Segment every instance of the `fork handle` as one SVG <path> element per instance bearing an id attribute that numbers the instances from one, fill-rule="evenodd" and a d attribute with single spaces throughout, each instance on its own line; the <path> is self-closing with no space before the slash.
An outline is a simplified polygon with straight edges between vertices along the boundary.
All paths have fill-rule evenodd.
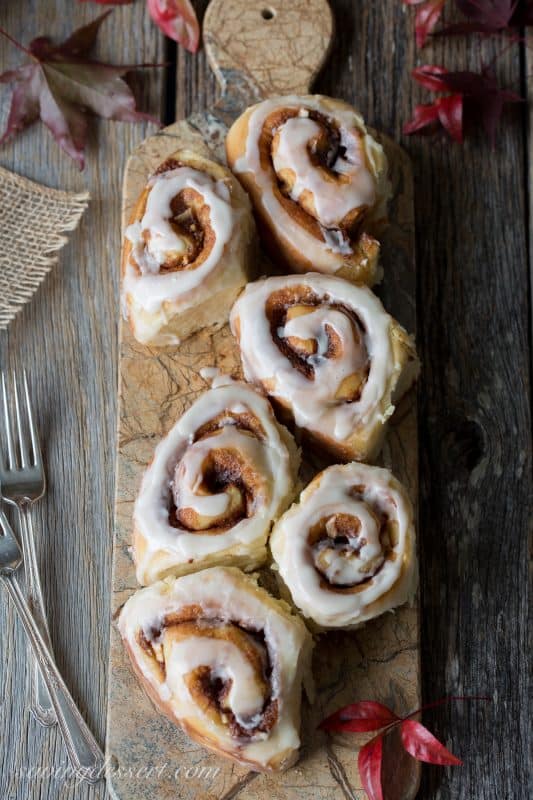
<path id="1" fill-rule="evenodd" d="M 103 775 L 103 770 L 105 763 L 104 755 L 77 708 L 46 644 L 39 628 L 22 593 L 18 584 L 12 574 L 0 576 L 9 593 L 16 608 L 45 681 L 72 766 L 77 776 L 91 784 L 97 783 Z"/>
<path id="2" fill-rule="evenodd" d="M 50 652 L 52 652 L 52 646 L 49 633 L 43 598 L 36 553 L 33 525 L 30 504 L 25 503 L 18 506 L 24 563 L 26 578 L 27 598 L 33 617 Z M 30 708 L 33 715 L 41 725 L 48 727 L 54 725 L 57 721 L 55 712 L 46 686 L 37 662 L 34 661 L 33 668 L 32 691 Z"/>

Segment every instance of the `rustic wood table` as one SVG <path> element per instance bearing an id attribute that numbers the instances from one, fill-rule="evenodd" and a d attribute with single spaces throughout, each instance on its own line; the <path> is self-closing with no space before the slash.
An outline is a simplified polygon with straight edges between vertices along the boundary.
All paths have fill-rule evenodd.
<path id="1" fill-rule="evenodd" d="M 501 42 L 440 39 L 420 53 L 415 50 L 412 13 L 397 0 L 331 0 L 338 25 L 334 49 L 316 90 L 355 102 L 370 123 L 402 142 L 412 156 L 416 181 L 418 264 L 418 346 L 424 368 L 419 388 L 421 481 L 420 529 L 423 687 L 427 702 L 447 694 L 489 694 L 493 703 L 457 705 L 426 717 L 433 728 L 466 762 L 457 769 L 424 768 L 420 797 L 461 800 L 520 800 L 532 795 L 528 789 L 527 538 L 531 501 L 529 213 L 528 182 L 532 134 L 525 105 L 508 111 L 494 151 L 480 138 L 459 147 L 442 138 L 404 138 L 400 132 L 415 102 L 427 101 L 411 81 L 410 70 L 419 63 L 444 63 L 450 68 L 478 68 L 497 53 Z M 0 150 L 0 164 L 51 187 L 91 191 L 91 204 L 55 269 L 29 305 L 0 338 L 0 366 L 24 363 L 29 369 L 48 461 L 49 492 L 37 511 L 43 581 L 57 660 L 78 704 L 103 745 L 105 735 L 110 569 L 115 450 L 120 189 L 126 155 L 155 127 L 93 121 L 86 170 L 81 175 L 39 124 Z M 40 729 L 27 712 L 29 681 L 24 637 L 11 608 L 3 598 L 0 604 L 0 797 L 4 800 L 73 800 L 105 798 L 105 784 L 89 787 L 65 776 L 66 756 L 58 731 Z M 105 60 L 125 63 L 169 61 L 169 68 L 147 71 L 135 79 L 140 107 L 168 122 L 213 104 L 218 89 L 202 52 L 193 57 L 164 40 L 139 1 L 115 10 L 102 29 L 97 53 Z M 41 33 L 60 38 L 98 13 L 95 4 L 3 0 L 0 23 L 23 43 Z M 531 56 L 523 45 L 515 44 L 497 63 L 502 84 L 523 94 L 531 85 Z M 2 39 L 0 70 L 20 63 L 20 54 Z M 1 121 L 5 125 L 9 94 L 2 90 Z M 194 3 L 202 14 L 207 2 Z"/>

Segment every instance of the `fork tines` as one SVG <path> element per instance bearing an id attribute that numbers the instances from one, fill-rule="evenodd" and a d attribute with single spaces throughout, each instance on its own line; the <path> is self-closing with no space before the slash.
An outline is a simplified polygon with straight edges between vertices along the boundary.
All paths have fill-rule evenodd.
<path id="1" fill-rule="evenodd" d="M 1 388 L 5 437 L 5 445 L 7 453 L 7 464 L 0 451 L 0 475 L 2 470 L 23 470 L 35 466 L 42 469 L 42 457 L 29 392 L 26 370 L 23 370 L 22 381 L 22 394 L 20 390 L 20 383 L 14 371 L 12 375 L 13 404 L 16 427 L 12 422 L 13 416 L 10 412 L 8 385 L 8 381 L 3 371 L 1 375 Z"/>

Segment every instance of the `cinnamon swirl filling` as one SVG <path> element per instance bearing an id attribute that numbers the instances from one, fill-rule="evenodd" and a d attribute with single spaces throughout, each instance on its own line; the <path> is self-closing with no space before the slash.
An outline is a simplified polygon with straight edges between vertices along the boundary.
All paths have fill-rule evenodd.
<path id="1" fill-rule="evenodd" d="M 158 446 L 151 464 L 145 474 L 134 510 L 134 553 L 139 581 L 147 583 L 170 574 L 183 574 L 213 563 L 231 563 L 251 570 L 266 559 L 266 539 L 272 523 L 287 506 L 292 498 L 300 458 L 292 437 L 276 420 L 266 398 L 250 387 L 234 382 L 210 390 L 201 396 L 171 430 Z"/>
<path id="2" fill-rule="evenodd" d="M 180 725 L 193 739 L 249 768 L 262 771 L 280 771 L 293 764 L 298 757 L 301 691 L 303 682 L 309 687 L 312 639 L 303 622 L 288 606 L 270 595 L 251 578 L 236 568 L 214 567 L 197 574 L 161 581 L 134 593 L 125 604 L 119 617 L 119 629 L 139 679 L 160 710 Z"/>
<path id="3" fill-rule="evenodd" d="M 159 625 L 138 633 L 138 643 L 157 663 L 161 680 L 173 682 L 168 669 L 181 669 L 181 677 L 195 705 L 214 725 L 226 727 L 232 739 L 238 742 L 249 742 L 268 733 L 278 720 L 278 700 L 274 698 L 272 685 L 273 659 L 263 630 L 254 628 L 240 621 L 229 621 L 215 617 L 208 617 L 200 607 L 189 607 L 178 613 L 169 614 Z M 193 651 L 194 657 L 179 658 L 182 650 Z"/>
<path id="4" fill-rule="evenodd" d="M 394 319 L 387 314 L 377 297 L 367 287 L 355 286 L 337 277 L 309 273 L 303 276 L 271 277 L 248 285 L 232 309 L 230 324 L 239 342 L 245 377 L 262 385 L 284 414 L 292 417 L 296 427 L 304 431 L 312 442 L 329 451 L 341 460 L 368 460 L 374 458 L 382 442 L 386 423 L 394 409 L 394 400 L 407 390 L 417 374 L 417 360 L 412 341 Z"/>
<path id="5" fill-rule="evenodd" d="M 367 228 L 385 217 L 385 207 L 390 191 L 387 175 L 387 162 L 382 148 L 369 134 L 360 115 L 347 104 L 322 96 L 291 96 L 269 99 L 247 110 L 233 125 L 226 140 L 228 163 L 250 195 L 262 230 L 265 244 L 275 258 L 280 258 L 292 269 L 299 272 L 310 270 L 340 274 L 344 277 L 371 285 L 381 278 L 377 262 L 379 244 L 368 233 Z"/>
<path id="6" fill-rule="evenodd" d="M 348 627 L 360 624 L 406 601 L 412 592 L 415 569 L 413 510 L 406 491 L 387 469 L 353 463 L 342 466 L 333 466 L 320 473 L 302 493 L 299 503 L 291 508 L 277 523 L 271 537 L 271 549 L 283 583 L 302 612 L 323 628 Z"/>

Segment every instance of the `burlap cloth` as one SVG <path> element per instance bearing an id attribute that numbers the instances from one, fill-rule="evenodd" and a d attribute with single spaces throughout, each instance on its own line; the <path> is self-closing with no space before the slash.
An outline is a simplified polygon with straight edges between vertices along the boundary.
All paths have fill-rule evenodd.
<path id="1" fill-rule="evenodd" d="M 63 233 L 74 230 L 89 200 L 88 193 L 74 194 L 47 188 L 0 167 L 0 329 L 4 329 L 20 309 L 32 296 L 46 275 L 57 261 L 57 254 L 67 241 Z"/>

